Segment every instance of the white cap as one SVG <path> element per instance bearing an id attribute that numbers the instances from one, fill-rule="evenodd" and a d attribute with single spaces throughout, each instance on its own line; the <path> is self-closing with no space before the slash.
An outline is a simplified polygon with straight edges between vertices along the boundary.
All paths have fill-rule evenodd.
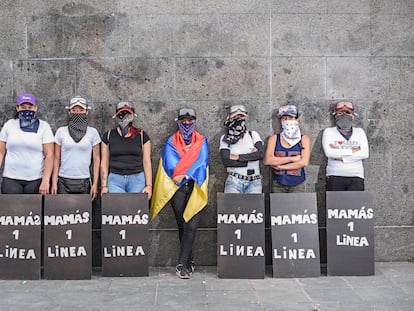
<path id="1" fill-rule="evenodd" d="M 235 105 L 230 107 L 230 113 L 229 117 L 231 118 L 237 115 L 241 115 L 248 116 L 247 110 L 245 106 L 243 105 Z"/>
<path id="2" fill-rule="evenodd" d="M 70 100 L 70 105 L 65 107 L 67 108 L 65 109 L 71 109 L 76 106 L 79 106 L 83 108 L 84 109 L 91 109 L 91 107 L 87 105 L 86 101 L 83 97 L 77 96 Z"/>

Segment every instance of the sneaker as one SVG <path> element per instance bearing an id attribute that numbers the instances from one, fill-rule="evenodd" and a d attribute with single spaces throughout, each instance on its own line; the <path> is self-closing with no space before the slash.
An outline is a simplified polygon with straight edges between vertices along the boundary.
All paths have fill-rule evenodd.
<path id="1" fill-rule="evenodd" d="M 195 262 L 192 260 L 187 263 L 187 268 L 189 275 L 192 275 L 195 269 Z"/>
<path id="2" fill-rule="evenodd" d="M 176 267 L 176 275 L 180 277 L 182 279 L 188 279 L 190 278 L 190 274 L 188 272 L 186 266 L 182 264 L 178 264 Z"/>

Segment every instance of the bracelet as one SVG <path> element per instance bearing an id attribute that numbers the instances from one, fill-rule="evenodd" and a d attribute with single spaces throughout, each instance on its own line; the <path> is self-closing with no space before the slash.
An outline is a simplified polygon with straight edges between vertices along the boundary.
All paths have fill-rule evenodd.
<path id="1" fill-rule="evenodd" d="M 146 187 L 152 187 L 152 185 L 146 185 Z"/>
<path id="2" fill-rule="evenodd" d="M 106 186 L 102 186 L 102 188 L 108 187 Z"/>

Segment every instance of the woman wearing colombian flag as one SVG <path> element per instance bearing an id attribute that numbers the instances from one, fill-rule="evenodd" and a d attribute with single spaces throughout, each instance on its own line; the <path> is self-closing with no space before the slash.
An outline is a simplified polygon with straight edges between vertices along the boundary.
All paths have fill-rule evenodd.
<path id="1" fill-rule="evenodd" d="M 155 181 L 150 213 L 152 219 L 156 216 L 163 207 L 170 201 L 174 212 L 178 227 L 180 244 L 180 250 L 176 270 L 176 274 L 183 279 L 188 279 L 193 272 L 195 267 L 192 251 L 193 244 L 195 236 L 201 217 L 201 210 L 207 205 L 208 199 L 208 143 L 206 138 L 195 130 L 196 116 L 195 110 L 191 108 L 184 108 L 179 110 L 176 120 L 178 125 L 178 131 L 169 138 L 164 146 L 158 167 Z"/>

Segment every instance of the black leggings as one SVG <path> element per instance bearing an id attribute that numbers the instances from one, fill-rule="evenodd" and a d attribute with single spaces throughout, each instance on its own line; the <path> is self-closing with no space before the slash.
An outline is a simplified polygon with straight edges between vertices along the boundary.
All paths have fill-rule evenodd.
<path id="1" fill-rule="evenodd" d="M 174 212 L 178 227 L 180 244 L 180 251 L 178 261 L 179 264 L 186 264 L 193 259 L 192 249 L 195 238 L 196 231 L 198 227 L 201 217 L 201 212 L 198 213 L 191 218 L 189 222 L 185 223 L 183 216 L 186 206 L 192 192 L 195 183 L 191 181 L 181 187 L 174 195 L 171 200 L 171 204 Z"/>
<path id="2" fill-rule="evenodd" d="M 352 177 L 332 176 L 327 176 L 326 185 L 326 190 L 329 191 L 364 191 L 364 179 L 359 177 Z"/>
<path id="3" fill-rule="evenodd" d="M 40 179 L 35 180 L 31 181 L 20 180 L 3 177 L 2 185 L 1 188 L 1 192 L 4 194 L 39 194 L 39 188 L 42 180 Z"/>
<path id="4" fill-rule="evenodd" d="M 64 178 L 59 176 L 58 178 L 57 191 L 58 194 L 89 194 L 91 189 L 90 182 L 89 178 L 83 179 L 78 179 Z"/>

